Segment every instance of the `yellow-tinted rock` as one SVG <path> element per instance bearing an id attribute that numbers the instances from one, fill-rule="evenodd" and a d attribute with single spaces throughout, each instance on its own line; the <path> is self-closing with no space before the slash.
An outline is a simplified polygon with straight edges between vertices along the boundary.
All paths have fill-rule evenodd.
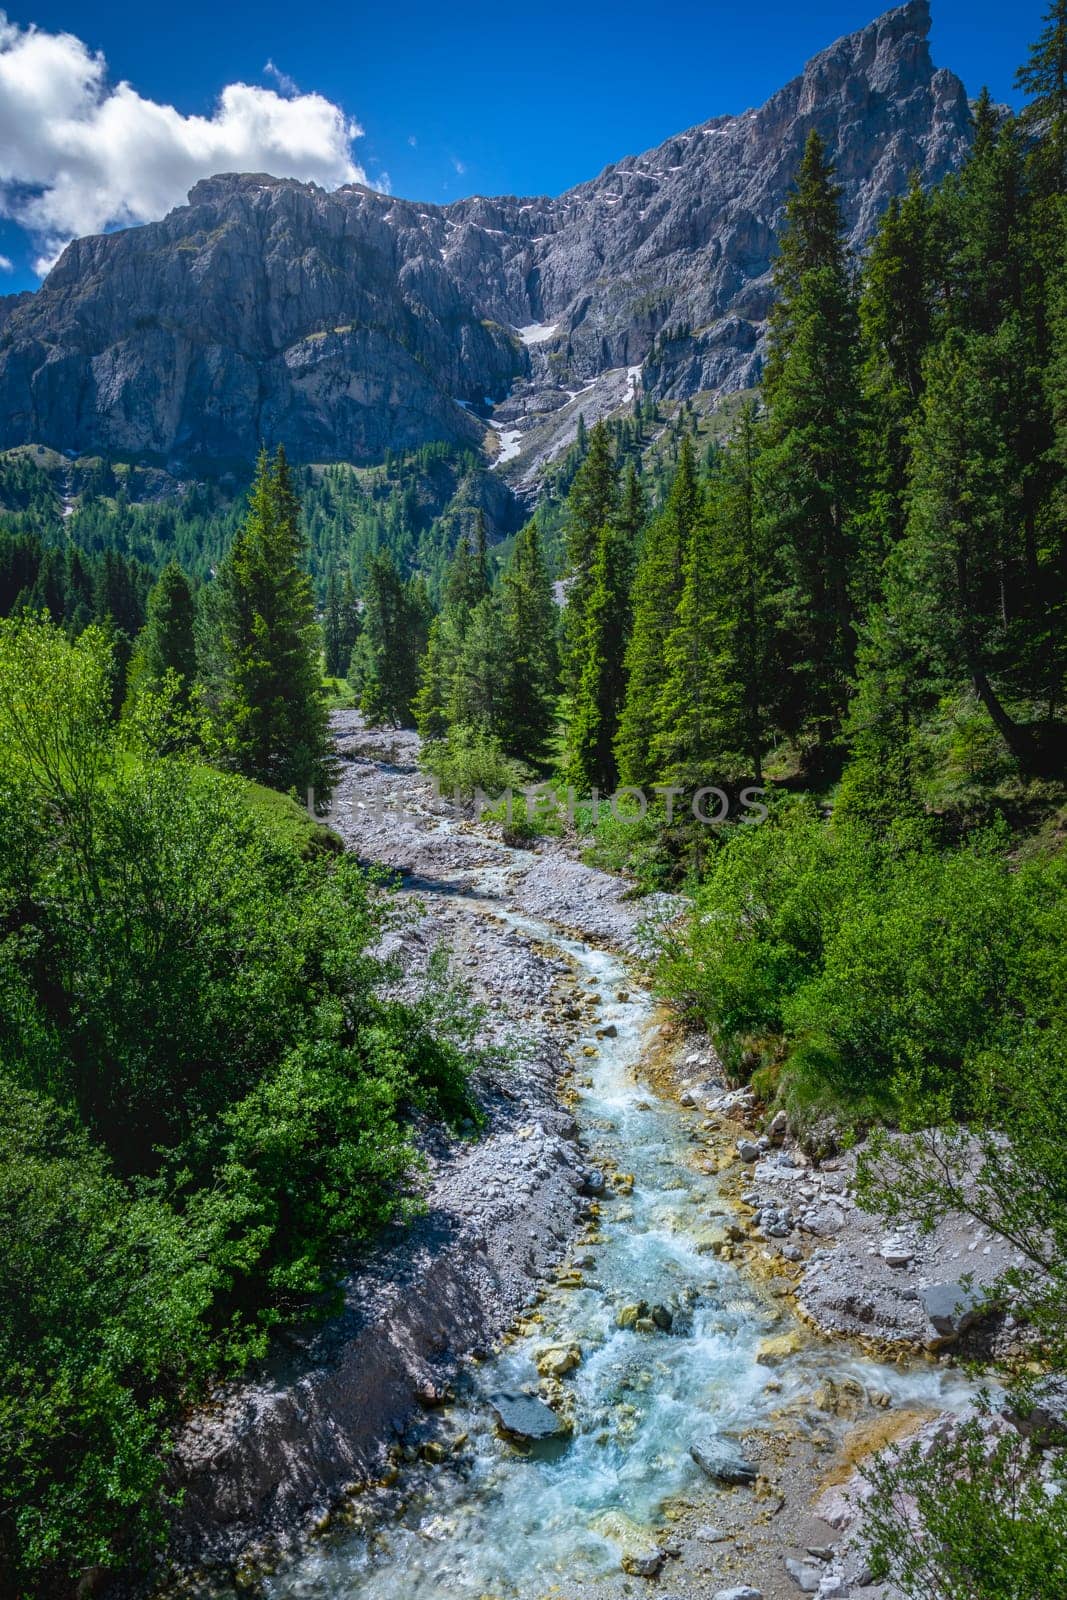
<path id="1" fill-rule="evenodd" d="M 770 1337 L 761 1341 L 757 1351 L 757 1360 L 762 1363 L 769 1364 L 786 1359 L 796 1354 L 803 1346 L 805 1342 L 803 1335 L 797 1329 L 786 1333 Z"/>

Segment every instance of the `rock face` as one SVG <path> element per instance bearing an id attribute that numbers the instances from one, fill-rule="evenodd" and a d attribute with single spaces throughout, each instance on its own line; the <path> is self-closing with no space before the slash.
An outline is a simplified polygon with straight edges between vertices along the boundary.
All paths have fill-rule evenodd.
<path id="1" fill-rule="evenodd" d="M 587 419 L 632 403 L 639 385 L 663 399 L 743 387 L 757 377 L 770 293 L 769 270 L 787 196 L 809 129 L 818 128 L 835 158 L 852 242 L 861 247 L 890 196 L 903 191 L 913 170 L 932 183 L 961 159 L 969 139 L 967 100 L 958 77 L 931 64 L 928 0 L 913 0 L 821 53 L 760 109 L 710 120 L 556 198 L 471 198 L 446 207 L 419 205 L 351 185 L 329 195 L 313 185 L 259 175 L 221 176 L 196 184 L 185 205 L 158 223 L 72 243 L 36 295 L 0 307 L 0 447 L 28 442 L 149 459 L 172 466 L 250 459 L 262 439 L 283 444 L 297 459 L 366 461 L 434 438 L 485 446 L 515 485 L 527 487 L 573 434 L 579 410 Z"/>

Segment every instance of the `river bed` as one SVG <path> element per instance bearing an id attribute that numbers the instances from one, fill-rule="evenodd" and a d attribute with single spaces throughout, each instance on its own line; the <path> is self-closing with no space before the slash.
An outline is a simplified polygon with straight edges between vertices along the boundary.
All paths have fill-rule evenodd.
<path id="1" fill-rule="evenodd" d="M 847 1344 L 813 1338 L 737 1264 L 715 1258 L 708 1238 L 731 1214 L 716 1177 L 701 1160 L 692 1117 L 658 1093 L 641 1071 L 653 1044 L 654 1008 L 623 956 L 585 941 L 517 906 L 527 854 L 495 843 L 490 864 L 418 885 L 422 896 L 448 895 L 451 916 L 506 924 L 510 932 L 563 956 L 588 996 L 597 996 L 596 1019 L 573 1039 L 575 1113 L 590 1166 L 605 1174 L 605 1193 L 587 1229 L 570 1250 L 566 1283 L 553 1285 L 496 1354 L 464 1365 L 451 1402 L 407 1449 L 399 1485 L 403 1507 L 390 1522 L 354 1499 L 346 1520 L 267 1580 L 270 1600 L 314 1596 L 329 1600 L 536 1600 L 542 1596 L 605 1596 L 649 1588 L 710 1595 L 719 1583 L 696 1587 L 672 1532 L 684 1509 L 712 1519 L 766 1525 L 782 1506 L 772 1467 L 778 1443 L 800 1439 L 828 1463 L 850 1425 L 875 1408 L 941 1411 L 965 1405 L 969 1392 L 957 1373 L 930 1363 L 890 1365 L 866 1359 Z M 502 1433 L 491 1400 L 501 1393 L 540 1395 L 570 1426 L 569 1436 L 531 1447 Z M 691 1445 L 717 1439 L 753 1459 L 761 1475 L 754 1487 L 728 1488 L 708 1479 L 691 1455 Z M 858 1398 L 842 1417 L 812 1405 L 812 1396 L 826 1381 Z M 789 1333 L 784 1354 L 760 1356 L 763 1340 Z M 798 1593 L 784 1574 L 764 1594 Z M 566 1371 L 546 1377 L 546 1362 Z"/>

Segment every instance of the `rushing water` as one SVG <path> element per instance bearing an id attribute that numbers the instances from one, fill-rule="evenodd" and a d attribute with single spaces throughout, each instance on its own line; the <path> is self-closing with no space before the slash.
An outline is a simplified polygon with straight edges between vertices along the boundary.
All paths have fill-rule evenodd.
<path id="1" fill-rule="evenodd" d="M 544 1323 L 471 1371 L 442 1427 L 442 1438 L 467 1437 L 443 1465 L 406 1467 L 406 1509 L 394 1523 L 324 1539 L 268 1583 L 271 1600 L 315 1595 L 340 1600 L 433 1600 L 487 1596 L 534 1600 L 565 1579 L 567 1595 L 599 1592 L 601 1579 L 619 1573 L 622 1550 L 650 1544 L 668 1500 L 697 1488 L 716 1494 L 689 1456 L 690 1442 L 710 1434 L 738 1435 L 811 1391 L 823 1376 L 850 1377 L 902 1399 L 949 1405 L 963 1397 L 960 1382 L 927 1366 L 908 1372 L 856 1358 L 843 1346 L 815 1341 L 772 1371 L 756 1359 L 761 1338 L 786 1326 L 746 1282 L 739 1269 L 699 1250 L 700 1230 L 720 1208 L 714 1179 L 694 1167 L 689 1121 L 636 1075 L 652 1017 L 649 996 L 635 989 L 619 958 L 556 933 L 541 922 L 472 900 L 471 911 L 492 914 L 572 957 L 579 973 L 604 999 L 597 1027 L 615 1023 L 616 1037 L 578 1039 L 582 1088 L 576 1112 L 592 1154 L 634 1176 L 633 1192 L 602 1202 L 598 1242 L 576 1245 L 570 1259 L 584 1262 L 581 1287 L 549 1292 L 541 1308 Z M 556 1341 L 581 1345 L 582 1363 L 562 1380 L 572 1403 L 573 1433 L 570 1439 L 521 1451 L 499 1436 L 487 1397 L 498 1390 L 538 1392 L 536 1353 Z M 667 1305 L 675 1314 L 672 1330 L 653 1334 L 617 1326 L 619 1308 L 639 1300 Z M 595 1057 L 582 1057 L 582 1045 L 595 1046 Z"/>

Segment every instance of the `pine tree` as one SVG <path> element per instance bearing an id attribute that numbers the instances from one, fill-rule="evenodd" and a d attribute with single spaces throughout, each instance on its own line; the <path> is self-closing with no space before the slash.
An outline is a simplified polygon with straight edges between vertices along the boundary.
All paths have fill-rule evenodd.
<path id="1" fill-rule="evenodd" d="M 592 571 L 600 533 L 614 515 L 618 496 L 617 469 L 606 425 L 601 421 L 589 432 L 587 451 L 569 490 L 566 523 L 566 602 L 563 621 L 563 648 L 565 683 L 571 695 L 576 691 L 581 669 L 579 658 L 587 608 L 593 580 Z"/>
<path id="2" fill-rule="evenodd" d="M 390 551 L 382 549 L 372 559 L 368 575 L 362 628 L 352 655 L 350 678 L 364 716 L 373 724 L 407 728 L 415 725 L 415 702 L 419 684 L 419 662 L 426 646 L 430 622 L 430 606 L 423 584 L 403 582 Z"/>
<path id="3" fill-rule="evenodd" d="M 859 314 L 864 356 L 862 371 L 863 405 L 862 453 L 865 494 L 860 519 L 860 569 L 855 586 L 861 607 L 866 611 L 877 592 L 881 563 L 905 530 L 910 431 L 923 391 L 923 363 L 933 332 L 933 299 L 930 269 L 930 222 L 928 200 L 916 177 L 903 201 L 892 198 L 871 244 L 864 268 Z"/>
<path id="4" fill-rule="evenodd" d="M 1061 195 L 1067 192 L 1067 0 L 1053 0 L 1044 18 L 1046 27 L 1030 50 L 1028 62 L 1016 73 L 1016 85 L 1030 97 L 1022 116 L 1023 125 L 1037 138 L 1033 161 L 1041 191 L 1047 195 Z"/>
<path id="5" fill-rule="evenodd" d="M 633 587 L 631 633 L 625 657 L 626 691 L 614 748 L 620 777 L 624 785 L 645 788 L 658 777 L 656 743 L 660 728 L 659 714 L 664 675 L 664 648 L 677 619 L 677 609 L 681 598 L 690 540 L 701 509 L 701 497 L 690 438 L 682 440 L 678 465 L 665 506 L 647 527 Z"/>
<path id="6" fill-rule="evenodd" d="M 329 793 L 333 772 L 327 711 L 323 697 L 311 585 L 304 566 L 305 550 L 299 519 L 299 507 L 283 450 L 272 461 L 261 453 L 245 519 L 221 572 L 221 644 L 226 671 L 219 712 L 221 743 L 231 763 L 241 773 L 271 787 L 303 793 L 311 786 L 319 796 Z"/>
<path id="7" fill-rule="evenodd" d="M 840 194 L 821 140 L 814 130 L 809 136 L 773 272 L 778 298 L 772 310 L 765 392 L 769 415 L 768 502 L 781 589 L 781 619 L 792 657 L 778 712 L 788 731 L 813 741 L 820 758 L 834 744 L 843 715 L 854 658 L 853 583 L 856 551 L 855 507 L 859 473 L 859 428 L 861 409 L 857 365 L 858 324 L 839 203 Z"/>
<path id="8" fill-rule="evenodd" d="M 175 561 L 166 566 L 149 594 L 146 625 L 138 639 L 136 649 L 138 683 L 155 690 L 162 688 L 167 672 L 174 673 L 179 706 L 188 707 L 196 676 L 195 607 L 188 579 Z"/>
<path id="9" fill-rule="evenodd" d="M 573 664 L 577 677 L 567 738 L 567 781 L 579 790 L 595 787 L 603 796 L 614 791 L 619 773 L 614 749 L 625 693 L 625 653 L 630 630 L 630 581 L 633 545 L 628 531 L 621 526 L 618 517 L 609 517 L 599 529 L 580 635 Z"/>
<path id="10" fill-rule="evenodd" d="M 1019 723 L 1007 700 L 1026 689 L 1015 670 L 1026 653 L 1021 648 L 1029 621 L 1009 599 L 1020 590 L 1015 576 L 1026 560 L 1012 453 L 1006 446 L 1000 417 L 1014 357 L 1010 321 L 999 336 L 949 334 L 929 363 L 927 392 L 915 447 L 912 502 L 907 535 L 896 553 L 887 579 L 887 604 L 899 631 L 911 641 L 916 678 L 929 684 L 931 698 L 946 685 L 967 683 L 1017 760 L 1026 768 L 1034 766 L 1035 748 L 1032 731 Z"/>
<path id="11" fill-rule="evenodd" d="M 704 785 L 748 778 L 760 782 L 768 728 L 766 700 L 772 666 L 773 628 L 769 611 L 768 568 L 757 488 L 759 441 L 754 407 L 748 405 L 742 413 L 731 447 L 722 454 L 701 515 L 696 520 L 686 557 L 684 584 L 673 628 L 664 651 L 664 682 L 658 707 L 654 754 L 663 780 L 691 791 Z"/>
<path id="12" fill-rule="evenodd" d="M 331 566 L 328 573 L 323 609 L 322 626 L 323 653 L 325 669 L 327 677 L 339 677 L 347 666 L 347 657 L 342 661 L 340 603 L 340 592 L 335 569 Z"/>
<path id="13" fill-rule="evenodd" d="M 506 649 L 506 700 L 504 745 L 507 752 L 534 765 L 544 760 L 554 722 L 559 673 L 558 644 L 559 612 L 554 598 L 551 579 L 543 555 L 536 517 L 518 533 L 510 562 L 502 580 L 502 618 Z"/>

